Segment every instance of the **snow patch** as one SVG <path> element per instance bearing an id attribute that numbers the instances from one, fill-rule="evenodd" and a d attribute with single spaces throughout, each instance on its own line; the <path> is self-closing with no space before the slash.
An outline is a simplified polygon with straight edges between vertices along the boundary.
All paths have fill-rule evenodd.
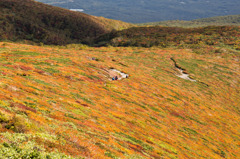
<path id="1" fill-rule="evenodd" d="M 184 70 L 179 68 L 176 69 L 180 72 L 180 75 L 175 75 L 183 79 L 188 80 L 194 82 L 195 82 L 197 81 L 189 77 L 189 74 L 185 73 L 184 74 Z"/>
<path id="2" fill-rule="evenodd" d="M 81 12 L 85 11 L 82 9 L 69 9 L 72 11 Z"/>
<path id="3" fill-rule="evenodd" d="M 129 76 L 129 75 L 120 71 L 116 69 L 111 69 L 109 70 L 110 74 L 113 74 L 114 71 L 116 74 L 119 74 L 115 76 L 118 76 L 118 80 L 120 80 L 124 78 L 128 78 Z M 111 73 L 111 72 L 112 72 L 113 73 Z"/>

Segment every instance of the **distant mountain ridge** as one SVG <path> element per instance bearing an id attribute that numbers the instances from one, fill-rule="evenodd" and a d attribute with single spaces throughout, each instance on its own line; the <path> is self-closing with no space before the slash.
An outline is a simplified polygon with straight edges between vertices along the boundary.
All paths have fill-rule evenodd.
<path id="1" fill-rule="evenodd" d="M 207 18 L 197 19 L 189 21 L 177 20 L 164 21 L 148 23 L 141 23 L 137 25 L 142 26 L 148 26 L 146 25 L 155 26 L 159 25 L 161 26 L 178 27 L 182 27 L 191 28 L 196 27 L 213 26 L 227 26 L 225 25 L 232 26 L 230 25 L 235 26 L 235 25 L 239 26 L 240 24 L 240 15 L 231 15 L 227 16 L 220 16 Z"/>
<path id="2" fill-rule="evenodd" d="M 235 15 L 240 14 L 240 10 L 239 8 L 240 4 L 240 0 L 172 0 L 168 1 L 162 0 L 133 0 L 129 1 L 125 0 L 90 0 L 86 1 L 82 0 L 36 0 L 48 4 L 65 8 L 70 9 L 83 9 L 85 13 L 92 15 L 98 16 L 102 16 L 107 18 L 121 20 L 126 22 L 137 23 L 155 22 L 159 21 L 174 20 L 190 20 L 218 16 L 231 15 Z"/>

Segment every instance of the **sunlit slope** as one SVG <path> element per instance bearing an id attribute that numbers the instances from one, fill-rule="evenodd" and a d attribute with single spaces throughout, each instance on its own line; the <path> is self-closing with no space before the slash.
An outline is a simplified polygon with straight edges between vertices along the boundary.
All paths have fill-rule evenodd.
<path id="1" fill-rule="evenodd" d="M 104 28 L 110 31 L 111 30 L 121 30 L 130 28 L 136 26 L 135 24 L 125 22 L 117 20 L 105 18 L 103 17 L 91 16 L 95 19 L 100 23 L 106 27 Z"/>
<path id="2" fill-rule="evenodd" d="M 52 47 L 42 47 L 13 43 L 6 43 L 0 42 L 0 49 L 0 136 L 0 156 L 26 154 L 51 158 L 66 158 L 63 154 L 69 155 L 73 157 L 100 158 L 200 158 L 240 158 L 239 144 L 240 128 L 239 124 L 240 118 L 239 77 L 239 52 L 226 49 L 224 53 L 198 55 L 188 50 L 132 48 L 91 48 L 75 45 L 68 48 Z M 105 71 L 110 68 L 114 68 L 129 74 L 129 78 L 118 81 L 111 81 Z M 172 58 L 182 68 L 197 82 L 193 82 L 179 78 Z"/>

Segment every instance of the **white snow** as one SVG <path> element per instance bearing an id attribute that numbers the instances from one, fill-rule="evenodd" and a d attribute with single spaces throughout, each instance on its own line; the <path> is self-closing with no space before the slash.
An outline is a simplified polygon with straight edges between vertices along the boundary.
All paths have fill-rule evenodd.
<path id="1" fill-rule="evenodd" d="M 69 9 L 72 11 L 83 12 L 85 10 L 81 9 Z"/>

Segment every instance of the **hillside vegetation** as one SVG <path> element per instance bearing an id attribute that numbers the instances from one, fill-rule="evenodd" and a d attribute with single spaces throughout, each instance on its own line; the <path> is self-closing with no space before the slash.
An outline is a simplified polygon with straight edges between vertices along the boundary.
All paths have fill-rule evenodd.
<path id="1" fill-rule="evenodd" d="M 189 21 L 179 20 L 175 20 L 156 22 L 148 23 L 136 24 L 139 26 L 158 26 L 177 27 L 192 28 L 197 27 L 214 26 L 240 26 L 240 15 L 230 15 L 226 16 L 222 16 L 207 18 L 198 19 Z"/>
<path id="2" fill-rule="evenodd" d="M 239 82 L 240 82 L 239 65 L 240 53 L 227 48 L 223 53 L 198 55 L 189 49 L 168 49 L 124 47 L 108 47 L 94 48 L 81 45 L 70 45 L 63 47 L 36 46 L 13 43 L 1 42 L 0 47 L 0 133 L 0 158 L 25 158 L 29 157 L 44 158 L 138 158 L 239 158 L 240 114 Z M 118 81 L 110 81 L 111 77 L 105 73 L 111 67 L 131 75 L 129 78 Z M 178 72 L 175 66 L 174 61 L 189 74 L 196 82 L 189 81 L 175 76 Z"/>
<path id="3" fill-rule="evenodd" d="M 218 46 L 219 47 L 225 46 L 233 49 L 240 50 L 240 27 L 238 26 L 235 27 L 231 26 L 211 26 L 199 28 L 192 28 L 190 29 L 174 27 L 164 27 L 156 26 L 154 27 L 135 27 L 116 32 L 116 31 L 103 35 L 96 39 L 95 43 L 99 45 L 125 46 L 137 46 L 148 47 L 157 46 L 165 48 L 168 47 L 177 47 L 197 49 L 201 49 L 205 47 L 209 47 L 209 48 Z"/>
<path id="4" fill-rule="evenodd" d="M 0 39 L 2 40 L 6 39 L 11 40 L 27 40 L 35 42 L 41 42 L 45 44 L 55 44 L 59 45 L 71 43 L 83 43 L 88 42 L 92 39 L 110 31 L 114 29 L 126 28 L 130 26 L 125 23 L 119 21 L 109 20 L 101 20 L 104 18 L 99 18 L 84 14 L 85 13 L 75 12 L 60 8 L 33 1 L 34 0 L 1 0 L 0 3 Z"/>
<path id="5" fill-rule="evenodd" d="M 134 27 L 130 24 L 70 11 L 29 0 L 0 0 L 0 7 L 0 134 L 0 159 L 7 159 L 90 159 L 146 159 L 159 158 L 182 159 L 223 158 L 236 159 L 240 158 L 240 90 L 240 72 L 239 68 L 240 54 L 240 26 L 212 26 L 190 29 L 174 27 Z M 111 80 L 117 75 L 119 80 Z M 24 45 L 21 40 L 28 40 Z M 85 43 L 89 45 L 77 44 L 71 43 Z M 120 73 L 127 76 L 121 78 Z"/>
<path id="6" fill-rule="evenodd" d="M 136 25 L 134 24 L 121 21 L 117 20 L 110 19 L 102 17 L 98 17 L 94 16 L 94 18 L 95 18 L 103 24 L 107 29 L 112 31 L 113 30 L 120 30 L 127 29 L 132 27 L 136 27 Z"/>

